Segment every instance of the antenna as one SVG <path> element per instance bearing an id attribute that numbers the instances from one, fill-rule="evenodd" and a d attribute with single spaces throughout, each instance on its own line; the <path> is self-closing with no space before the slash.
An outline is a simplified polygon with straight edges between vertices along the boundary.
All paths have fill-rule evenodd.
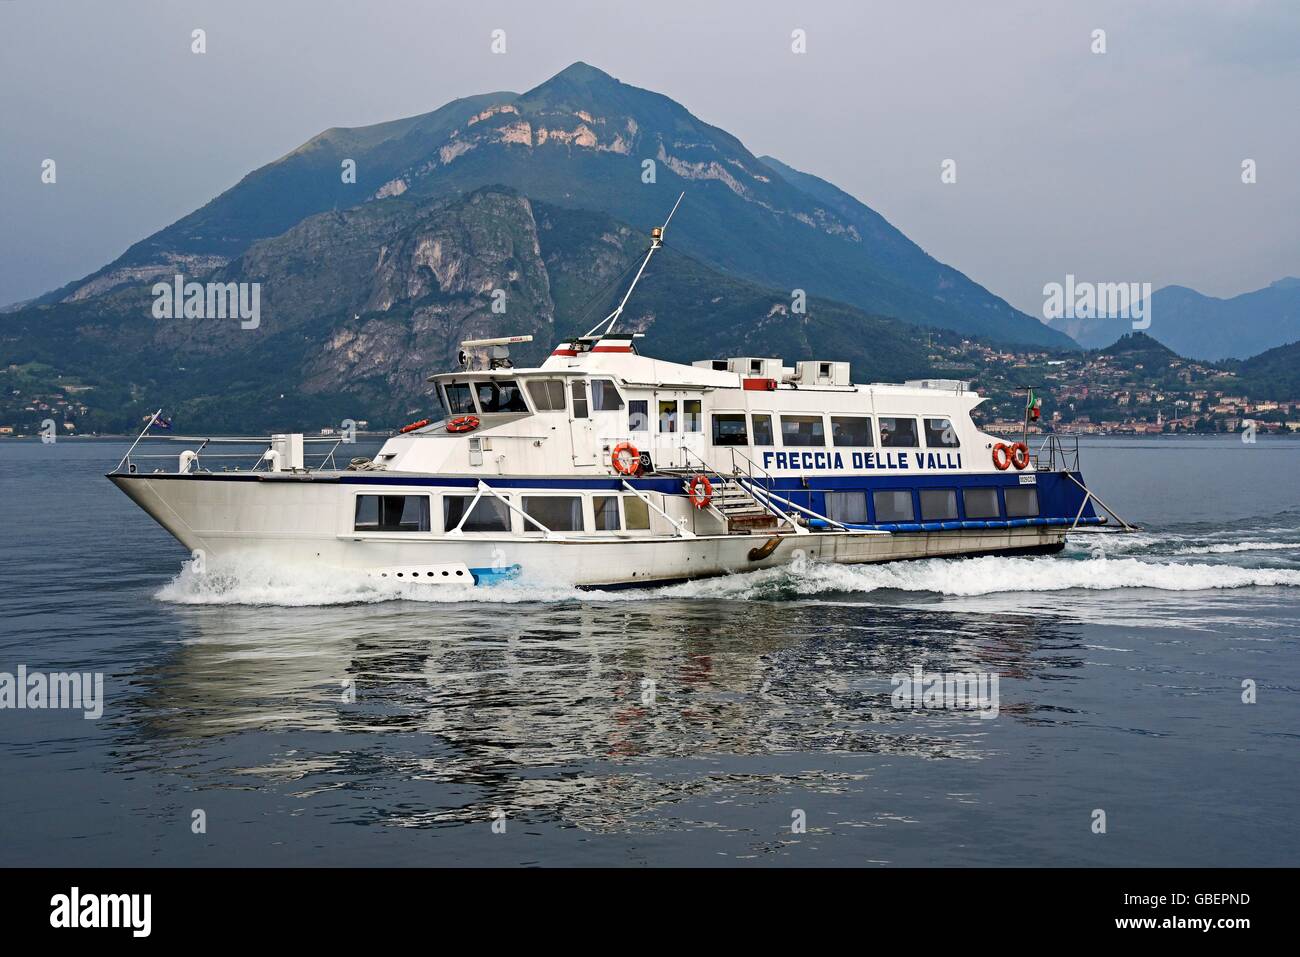
<path id="1" fill-rule="evenodd" d="M 601 327 L 605 327 L 604 334 L 612 332 L 615 324 L 654 253 L 663 246 L 663 237 L 670 221 L 684 197 L 684 191 L 679 196 L 663 225 L 652 229 L 651 234 L 651 245 L 637 273 L 617 308 L 588 332 L 584 338 L 593 337 Z"/>

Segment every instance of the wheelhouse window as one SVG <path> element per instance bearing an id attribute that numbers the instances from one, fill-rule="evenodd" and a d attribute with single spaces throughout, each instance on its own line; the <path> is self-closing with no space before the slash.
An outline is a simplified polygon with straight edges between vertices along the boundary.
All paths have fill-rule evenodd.
<path id="1" fill-rule="evenodd" d="M 589 417 L 589 406 L 586 380 L 576 379 L 571 382 L 571 388 L 573 405 L 572 414 L 574 419 L 584 419 Z"/>
<path id="2" fill-rule="evenodd" d="M 924 489 L 919 492 L 922 519 L 926 521 L 940 521 L 953 520 L 958 518 L 956 491 L 949 489 Z"/>
<path id="3" fill-rule="evenodd" d="M 717 446 L 741 446 L 748 445 L 748 436 L 746 424 L 746 416 L 742 413 L 713 413 L 712 418 L 712 445 Z"/>
<path id="4" fill-rule="evenodd" d="M 910 490 L 883 490 L 873 492 L 873 502 L 877 522 L 884 523 L 907 522 L 914 521 L 914 512 L 912 495 Z"/>
<path id="5" fill-rule="evenodd" d="M 461 529 L 466 532 L 510 532 L 510 512 L 505 503 L 493 496 L 483 495 L 479 499 Z M 459 525 L 475 496 L 466 495 L 443 495 L 444 527 L 446 531 L 451 531 Z"/>
<path id="6" fill-rule="evenodd" d="M 620 531 L 619 496 L 603 496 L 597 495 L 592 498 L 594 527 L 594 531 Z"/>
<path id="7" fill-rule="evenodd" d="M 825 446 L 825 441 L 823 420 L 821 415 L 782 415 L 780 419 L 783 445 L 789 447 Z"/>
<path id="8" fill-rule="evenodd" d="M 827 517 L 836 521 L 848 523 L 866 523 L 868 519 L 866 496 L 866 492 L 826 492 L 825 496 L 826 500 Z"/>
<path id="9" fill-rule="evenodd" d="M 430 518 L 429 497 L 425 495 L 406 496 L 402 495 L 358 495 L 356 499 L 354 531 L 385 532 L 430 532 Z"/>
<path id="10" fill-rule="evenodd" d="M 648 400 L 630 400 L 628 404 L 629 414 L 629 430 L 633 432 L 649 432 Z"/>
<path id="11" fill-rule="evenodd" d="M 946 418 L 924 418 L 926 445 L 932 448 L 955 448 L 960 447 L 960 442 L 950 420 Z"/>
<path id="12" fill-rule="evenodd" d="M 990 488 L 967 488 L 963 492 L 965 515 L 967 519 L 995 519 L 1000 517 L 1000 513 L 996 489 Z"/>
<path id="13" fill-rule="evenodd" d="M 687 399 L 682 401 L 682 419 L 683 431 L 697 433 L 703 431 L 702 410 L 702 399 Z"/>
<path id="14" fill-rule="evenodd" d="M 612 381 L 607 379 L 593 379 L 591 383 L 591 404 L 593 411 L 620 411 L 624 406 L 623 399 Z"/>
<path id="15" fill-rule="evenodd" d="M 1037 490 L 1034 486 L 1029 487 L 1021 487 L 1007 488 L 1004 493 L 1007 515 L 1010 518 L 1036 517 L 1040 514 Z"/>
<path id="16" fill-rule="evenodd" d="M 771 414 L 751 414 L 751 421 L 755 446 L 774 446 L 774 441 Z"/>
<path id="17" fill-rule="evenodd" d="M 444 402 L 447 408 L 449 415 L 454 416 L 466 414 L 472 414 L 476 412 L 471 385 L 467 383 L 457 383 L 453 382 L 444 386 L 443 390 L 445 398 Z"/>
<path id="18" fill-rule="evenodd" d="M 919 447 L 917 424 L 915 418 L 891 417 L 880 417 L 879 424 L 882 447 Z"/>
<path id="19" fill-rule="evenodd" d="M 874 445 L 870 417 L 831 416 L 833 445 L 838 446 L 866 447 Z"/>
<path id="20" fill-rule="evenodd" d="M 565 399 L 564 384 L 562 380 L 555 379 L 527 380 L 527 389 L 534 406 L 538 412 L 557 411 L 565 411 Z"/>
<path id="21" fill-rule="evenodd" d="M 476 388 L 479 405 L 483 413 L 514 412 L 527 412 L 528 408 L 518 383 L 514 380 L 493 380 L 478 381 Z"/>
<path id="22" fill-rule="evenodd" d="M 660 400 L 658 404 L 658 412 L 659 432 L 664 433 L 675 433 L 677 429 L 677 400 Z"/>
<path id="23" fill-rule="evenodd" d="M 522 508 L 524 512 L 550 530 L 554 532 L 583 530 L 582 500 L 580 496 L 526 496 L 522 496 Z M 523 531 L 540 534 L 540 530 L 533 523 L 525 522 Z"/>

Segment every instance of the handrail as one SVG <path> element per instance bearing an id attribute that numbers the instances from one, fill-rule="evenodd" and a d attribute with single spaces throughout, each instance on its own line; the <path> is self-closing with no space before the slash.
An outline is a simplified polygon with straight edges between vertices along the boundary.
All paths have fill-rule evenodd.
<path id="1" fill-rule="evenodd" d="M 622 484 L 625 489 L 635 495 L 651 509 L 661 516 L 676 529 L 676 534 L 684 538 L 696 538 L 695 534 L 686 528 L 686 519 L 684 518 L 679 522 L 675 520 L 664 511 L 654 504 L 650 498 L 623 479 Z"/>

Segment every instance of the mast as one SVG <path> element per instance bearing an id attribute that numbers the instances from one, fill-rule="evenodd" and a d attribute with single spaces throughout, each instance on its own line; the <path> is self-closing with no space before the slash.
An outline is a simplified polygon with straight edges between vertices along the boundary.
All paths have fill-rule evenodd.
<path id="1" fill-rule="evenodd" d="M 603 335 L 612 332 L 619 317 L 649 262 L 654 253 L 663 246 L 663 236 L 672 217 L 684 197 L 684 191 L 679 196 L 663 225 L 652 229 L 651 236 L 651 244 L 641 265 L 627 291 L 616 309 L 588 332 L 584 338 L 589 338 L 596 335 L 599 330 L 605 326 Z"/>

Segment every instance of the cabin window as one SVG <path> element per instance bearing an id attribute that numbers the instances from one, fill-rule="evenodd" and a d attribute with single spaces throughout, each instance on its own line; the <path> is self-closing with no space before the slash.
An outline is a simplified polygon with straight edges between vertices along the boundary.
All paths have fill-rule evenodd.
<path id="1" fill-rule="evenodd" d="M 582 501 L 580 496 L 526 496 L 521 497 L 523 511 L 548 529 L 555 532 L 583 530 Z M 523 531 L 540 534 L 540 530 L 531 523 L 525 522 Z"/>
<path id="2" fill-rule="evenodd" d="M 687 399 L 682 401 L 682 420 L 684 432 L 703 432 L 702 411 L 702 399 Z"/>
<path id="3" fill-rule="evenodd" d="M 1004 494 L 1008 518 L 1038 517 L 1039 513 L 1039 505 L 1037 493 L 1037 489 L 1033 487 L 1016 487 L 1005 489 Z"/>
<path id="4" fill-rule="evenodd" d="M 871 421 L 869 417 L 853 417 L 831 416 L 833 445 L 838 446 L 869 447 L 874 444 L 872 436 Z"/>
<path id="5" fill-rule="evenodd" d="M 471 386 L 467 383 L 449 383 L 444 387 L 445 401 L 449 414 L 453 416 L 476 413 L 476 409 L 474 405 Z"/>
<path id="6" fill-rule="evenodd" d="M 755 446 L 774 446 L 772 422 L 770 414 L 752 414 L 751 418 Z"/>
<path id="7" fill-rule="evenodd" d="M 466 532 L 510 532 L 510 511 L 506 504 L 493 496 L 485 495 L 480 497 L 461 529 Z M 452 531 L 459 525 L 475 496 L 466 495 L 443 495 L 444 527 L 446 531 Z"/>
<path id="8" fill-rule="evenodd" d="M 995 519 L 1000 517 L 996 488 L 967 488 L 963 492 L 965 514 L 967 519 Z"/>
<path id="9" fill-rule="evenodd" d="M 584 419 L 589 417 L 589 407 L 587 393 L 586 380 L 574 379 L 571 385 L 573 405 L 573 410 L 572 414 L 574 419 Z"/>
<path id="10" fill-rule="evenodd" d="M 648 506 L 640 497 L 633 495 L 625 495 L 623 499 L 625 526 L 628 531 L 650 530 L 650 515 Z"/>
<path id="11" fill-rule="evenodd" d="M 927 446 L 933 448 L 947 447 L 952 448 L 960 447 L 960 442 L 950 420 L 945 418 L 926 418 L 924 421 Z"/>
<path id="12" fill-rule="evenodd" d="M 826 516 L 832 520 L 848 523 L 866 523 L 868 519 L 866 497 L 866 492 L 826 492 L 825 496 L 826 502 Z"/>
<path id="13" fill-rule="evenodd" d="M 621 396 L 611 380 L 605 379 L 594 379 L 591 383 L 591 402 L 593 411 L 618 411 L 622 409 L 624 404 Z"/>
<path id="14" fill-rule="evenodd" d="M 673 433 L 677 431 L 677 400 L 660 400 L 658 404 L 659 428 L 660 433 Z"/>
<path id="15" fill-rule="evenodd" d="M 512 412 L 528 412 L 527 406 L 517 382 L 513 380 L 485 380 L 477 383 L 477 394 L 480 407 L 483 413 Z"/>
<path id="16" fill-rule="evenodd" d="M 873 502 L 877 523 L 885 523 L 908 522 L 914 521 L 914 512 L 912 495 L 910 490 L 884 490 L 873 492 Z"/>
<path id="17" fill-rule="evenodd" d="M 956 494 L 955 490 L 947 489 L 924 489 L 919 492 L 922 519 L 926 521 L 940 521 L 953 520 L 958 518 Z"/>
<path id="18" fill-rule="evenodd" d="M 430 532 L 430 518 L 429 497 L 425 495 L 360 495 L 356 497 L 354 530 L 376 532 Z"/>
<path id="19" fill-rule="evenodd" d="M 528 392 L 537 411 L 542 412 L 565 410 L 565 403 L 564 384 L 562 380 L 554 379 L 528 380 L 527 385 Z"/>
<path id="20" fill-rule="evenodd" d="M 796 446 L 824 446 L 824 425 L 821 415 L 784 415 L 780 417 L 783 445 L 787 447 Z"/>
<path id="21" fill-rule="evenodd" d="M 595 531 L 619 531 L 621 527 L 619 511 L 619 496 L 593 496 L 593 515 Z"/>
<path id="22" fill-rule="evenodd" d="M 892 417 L 880 417 L 881 447 L 915 447 L 919 445 L 916 420 L 912 418 Z"/>
<path id="23" fill-rule="evenodd" d="M 629 416 L 629 429 L 633 432 L 644 432 L 649 431 L 648 402 L 644 400 L 632 400 L 628 402 Z"/>
<path id="24" fill-rule="evenodd" d="M 746 425 L 746 416 L 742 413 L 715 413 L 712 417 L 712 445 L 717 446 L 743 446 L 748 445 L 748 437 Z"/>

